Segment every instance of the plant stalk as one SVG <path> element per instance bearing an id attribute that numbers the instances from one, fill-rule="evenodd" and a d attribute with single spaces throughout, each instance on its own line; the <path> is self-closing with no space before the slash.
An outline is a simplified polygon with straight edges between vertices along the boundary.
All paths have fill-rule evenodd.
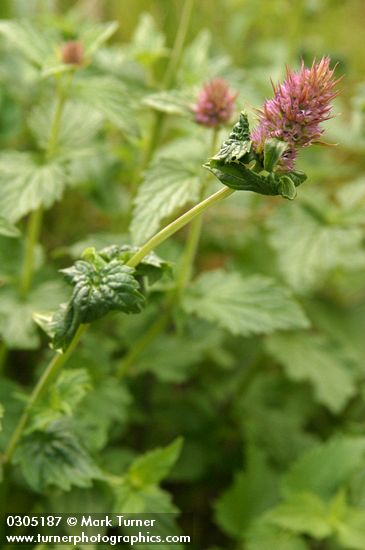
<path id="1" fill-rule="evenodd" d="M 30 416 L 31 411 L 41 396 L 42 396 L 61 368 L 72 354 L 76 348 L 81 337 L 86 330 L 88 325 L 80 325 L 74 337 L 65 353 L 57 353 L 52 359 L 43 373 L 32 393 L 28 401 L 24 411 L 10 440 L 2 460 L 5 463 L 11 460 L 14 454 L 18 442 L 22 434 Z"/>
<path id="2" fill-rule="evenodd" d="M 17 445 L 23 433 L 30 416 L 32 409 L 62 367 L 73 353 L 77 346 L 81 337 L 89 325 L 81 325 L 68 347 L 66 351 L 62 354 L 57 353 L 50 362 L 32 393 L 16 428 L 10 440 L 2 459 L 4 463 L 9 462 L 13 456 Z M 201 214 L 208 208 L 232 194 L 234 190 L 224 187 L 182 215 L 159 232 L 146 243 L 126 264 L 131 267 L 136 267 L 148 253 L 188 223 Z"/>
<path id="3" fill-rule="evenodd" d="M 23 263 L 21 271 L 20 282 L 20 294 L 24 299 L 27 295 L 31 287 L 34 269 L 34 258 L 36 247 L 40 237 L 43 215 L 43 207 L 41 205 L 31 213 L 28 223 L 25 251 Z M 56 107 L 51 126 L 46 153 L 46 160 L 48 161 L 52 159 L 56 152 L 62 114 L 64 106 L 67 96 L 67 92 L 72 80 L 72 73 L 69 74 L 68 81 L 64 87 L 60 83 L 58 87 Z"/>
<path id="4" fill-rule="evenodd" d="M 195 206 L 183 214 L 160 231 L 142 246 L 138 252 L 131 257 L 127 264 L 129 267 L 136 267 L 146 255 L 158 246 L 183 227 L 195 218 L 203 213 L 207 209 L 234 193 L 233 189 L 226 187 L 224 187 Z"/>

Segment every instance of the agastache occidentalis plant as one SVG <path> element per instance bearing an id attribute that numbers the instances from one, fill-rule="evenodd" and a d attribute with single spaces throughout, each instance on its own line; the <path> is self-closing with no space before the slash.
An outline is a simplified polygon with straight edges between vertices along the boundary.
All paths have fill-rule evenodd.
<path id="1" fill-rule="evenodd" d="M 286 172 L 294 169 L 294 163 L 299 149 L 319 142 L 324 130 L 320 127 L 321 123 L 331 118 L 332 101 L 338 93 L 335 88 L 339 80 L 334 80 L 334 69 L 330 68 L 330 57 L 323 57 L 318 64 L 314 61 L 310 69 L 304 66 L 303 61 L 299 71 L 295 72 L 287 67 L 285 82 L 273 87 L 275 94 L 273 98 L 266 101 L 263 107 L 259 112 L 259 125 L 252 131 L 251 136 L 254 150 L 259 154 L 264 152 L 265 142 L 271 138 L 275 138 L 288 144 L 288 147 L 280 159 L 279 168 Z"/>
<path id="2" fill-rule="evenodd" d="M 48 329 L 55 345 L 55 335 L 62 335 L 62 344 L 35 388 L 2 456 L 2 462 L 6 463 L 11 460 L 29 420 L 31 411 L 58 371 L 72 354 L 89 323 L 116 309 L 128 312 L 139 311 L 143 296 L 139 276 L 152 268 L 162 269 L 163 261 L 150 255 L 153 250 L 187 224 L 197 219 L 206 210 L 238 190 L 247 190 L 266 195 L 281 195 L 292 200 L 295 196 L 297 188 L 307 177 L 304 173 L 294 170 L 294 160 L 299 149 L 320 141 L 323 131 L 319 124 L 331 118 L 331 103 L 337 94 L 335 87 L 337 83 L 328 57 L 324 57 L 319 63 L 314 62 L 309 70 L 302 65 L 300 71 L 296 73 L 288 69 L 286 81 L 274 88 L 275 96 L 264 105 L 257 128 L 250 132 L 247 116 L 243 113 L 218 153 L 205 165 L 225 186 L 196 205 L 163 228 L 137 250 L 122 247 L 111 254 L 106 250 L 99 252 L 90 249 L 79 262 L 67 271 L 75 288 L 69 303 L 62 306 L 49 323 Z M 220 83 L 216 89 L 212 82 L 204 88 L 194 109 L 197 123 L 199 117 L 206 126 L 219 128 L 232 115 L 235 96 L 230 92 L 226 83 Z M 224 109 L 213 111 L 216 106 L 222 106 L 219 101 L 210 102 L 211 97 L 227 99 Z M 109 301 L 116 288 L 123 299 L 116 303 Z M 218 95 L 208 96 L 213 90 Z M 82 281 L 82 289 L 77 287 Z M 122 287 L 125 294 L 119 292 Z"/>

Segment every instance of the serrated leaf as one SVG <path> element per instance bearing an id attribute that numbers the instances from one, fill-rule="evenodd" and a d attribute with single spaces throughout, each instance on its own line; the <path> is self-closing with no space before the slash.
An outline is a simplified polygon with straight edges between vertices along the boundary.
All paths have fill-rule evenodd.
<path id="1" fill-rule="evenodd" d="M 226 533 L 235 538 L 241 539 L 254 519 L 276 502 L 277 496 L 277 484 L 272 471 L 269 467 L 262 452 L 252 447 L 248 450 L 247 465 L 245 471 L 240 472 L 236 475 L 232 485 L 218 500 L 215 507 L 215 514 L 217 523 Z"/>
<path id="2" fill-rule="evenodd" d="M 276 507 L 267 514 L 266 520 L 277 526 L 299 534 L 306 534 L 320 540 L 331 535 L 332 529 L 328 506 L 316 494 L 308 493 L 291 494 L 290 498 Z"/>
<path id="3" fill-rule="evenodd" d="M 103 118 L 102 114 L 78 101 L 68 101 L 65 105 L 61 116 L 57 144 L 58 149 L 62 151 L 73 151 L 77 148 L 84 147 L 90 144 L 100 129 L 102 124 Z M 45 103 L 34 108 L 28 120 L 28 124 L 40 147 L 46 149 L 49 143 L 51 127 L 51 121 L 54 117 L 55 107 L 55 103 L 50 104 Z"/>
<path id="4" fill-rule="evenodd" d="M 130 92 L 122 82 L 111 76 L 89 76 L 75 80 L 74 89 L 75 95 L 104 116 L 106 120 L 118 127 L 128 137 L 134 138 L 139 137 L 139 129 L 136 122 L 136 118 L 134 110 L 135 106 Z"/>
<path id="5" fill-rule="evenodd" d="M 271 336 L 266 343 L 269 353 L 282 364 L 288 377 L 296 381 L 309 381 L 313 387 L 317 400 L 328 407 L 334 413 L 339 413 L 357 391 L 356 384 L 356 373 L 353 362 L 344 352 L 341 348 L 336 347 L 333 343 L 318 335 L 306 334 L 289 334 L 284 337 L 280 335 Z M 305 348 L 306 353 L 302 354 Z"/>
<path id="6" fill-rule="evenodd" d="M 365 546 L 365 511 L 362 509 L 348 509 L 348 510 L 345 516 L 337 526 L 336 531 L 338 541 L 341 545 L 343 547 L 349 550 L 363 550 Z"/>
<path id="7" fill-rule="evenodd" d="M 33 24 L 26 20 L 2 20 L 0 23 L 0 33 L 8 39 L 10 43 L 18 49 L 22 53 L 25 58 L 39 67 L 45 65 L 48 59 L 54 57 L 54 36 L 47 31 L 41 30 Z"/>
<path id="8" fill-rule="evenodd" d="M 144 257 L 135 269 L 135 277 L 147 277 L 151 284 L 155 282 L 165 274 L 171 275 L 172 264 L 165 261 L 152 251 L 145 256 Z M 98 251 L 98 254 L 104 259 L 109 262 L 114 259 L 120 261 L 125 265 L 139 249 L 139 247 L 128 245 L 112 245 Z"/>
<path id="9" fill-rule="evenodd" d="M 65 298 L 64 287 L 57 282 L 48 282 L 34 287 L 25 300 L 19 296 L 15 289 L 8 287 L 0 288 L 0 333 L 7 346 L 14 349 L 36 349 L 40 340 L 36 325 L 33 321 L 33 313 L 46 308 L 56 308 L 60 302 Z"/>
<path id="10" fill-rule="evenodd" d="M 144 65 L 148 66 L 152 64 L 158 59 L 167 55 L 168 51 L 165 45 L 165 36 L 158 30 L 154 19 L 150 13 L 145 12 L 140 15 L 137 27 L 132 37 L 130 47 L 130 51 L 134 58 Z"/>
<path id="11" fill-rule="evenodd" d="M 92 460 L 80 445 L 66 422 L 58 420 L 41 431 L 33 432 L 22 440 L 18 447 L 13 459 L 14 464 L 19 466 L 27 482 L 34 491 L 41 492 L 50 487 L 58 487 L 67 492 L 72 486 L 83 487 L 91 487 L 93 479 L 101 478 L 101 473 Z"/>
<path id="12" fill-rule="evenodd" d="M 328 498 L 334 495 L 341 486 L 349 481 L 350 476 L 359 468 L 362 467 L 365 453 L 365 439 L 362 437 L 346 437 L 337 437 L 315 447 L 300 457 L 293 465 L 285 477 L 283 489 L 286 495 L 290 496 L 299 492 L 308 491 L 312 492 L 324 498 Z"/>
<path id="13" fill-rule="evenodd" d="M 87 58 L 93 55 L 96 50 L 97 50 L 115 33 L 119 26 L 119 22 L 113 21 L 112 22 L 100 23 L 97 24 L 93 23 L 89 23 L 82 28 L 79 38 L 83 45 L 85 50 L 85 55 Z"/>
<path id="14" fill-rule="evenodd" d="M 140 244 L 157 232 L 162 221 L 169 217 L 188 204 L 199 200 L 201 189 L 201 178 L 193 167 L 186 163 L 179 162 L 174 159 L 161 159 L 150 167 L 146 173 L 145 178 L 139 189 L 135 202 L 135 206 L 130 230 L 135 243 Z"/>
<path id="15" fill-rule="evenodd" d="M 309 550 L 309 548 L 303 539 L 285 529 L 279 528 L 262 521 L 255 524 L 250 531 L 247 538 L 247 550 L 271 550 L 275 549 L 286 550 Z"/>
<path id="16" fill-rule="evenodd" d="M 219 325 L 234 334 L 240 334 L 244 336 L 252 334 L 266 334 L 295 327 L 304 328 L 308 327 L 308 321 L 300 307 L 291 297 L 287 290 L 279 286 L 275 282 L 268 278 L 260 276 L 251 276 L 244 279 L 237 273 L 227 273 L 220 270 L 203 273 L 184 295 L 183 306 L 188 313 L 193 313 L 202 318 Z"/>
<path id="17" fill-rule="evenodd" d="M 150 485 L 156 485 L 166 477 L 177 460 L 181 451 L 183 442 L 181 437 L 176 439 L 176 440 L 166 447 L 152 450 L 139 457 L 133 462 L 128 471 L 127 476 L 133 486 L 140 487 L 144 487 Z"/>
<path id="18" fill-rule="evenodd" d="M 53 344 L 56 349 L 65 349 L 81 324 L 89 323 L 101 318 L 110 311 L 121 311 L 125 313 L 139 313 L 143 307 L 145 301 L 144 297 L 139 291 L 140 285 L 134 276 L 135 270 L 123 264 L 117 260 L 112 260 L 108 263 L 99 258 L 101 265 L 92 261 L 79 260 L 70 268 L 62 270 L 66 278 L 74 287 L 70 301 L 56 312 L 53 319 L 54 327 L 54 333 Z"/>
<path id="19" fill-rule="evenodd" d="M 74 413 L 76 406 L 80 403 L 91 388 L 91 382 L 89 373 L 84 369 L 73 369 L 71 370 L 64 370 L 49 390 L 47 395 L 37 407 L 33 411 L 31 420 L 27 428 L 27 433 L 34 431 L 43 429 L 52 422 L 65 416 L 70 416 Z"/>
<path id="20" fill-rule="evenodd" d="M 192 112 L 191 106 L 194 101 L 194 95 L 186 91 L 176 90 L 168 90 L 165 91 L 154 93 L 147 96 L 143 99 L 143 104 L 144 104 L 153 109 L 158 111 L 173 115 L 187 116 L 191 116 Z"/>
<path id="21" fill-rule="evenodd" d="M 0 235 L 2 235 L 8 237 L 19 237 L 21 233 L 19 229 L 14 225 L 4 218 L 0 216 Z"/>
<path id="22" fill-rule="evenodd" d="M 177 508 L 173 505 L 171 497 L 167 492 L 153 485 L 137 489 L 128 483 L 118 486 L 114 491 L 115 499 L 114 509 L 116 514 L 121 512 L 133 514 L 152 513 L 158 513 L 171 514 L 177 512 Z"/>
<path id="23" fill-rule="evenodd" d="M 66 183 L 66 174 L 61 164 L 55 161 L 47 164 L 39 164 L 34 160 L 30 154 L 19 152 L 10 152 L 0 155 L 0 214 L 11 222 L 16 222 L 25 215 L 41 206 L 48 208 L 56 201 L 60 199 L 63 193 Z"/>
<path id="24" fill-rule="evenodd" d="M 269 230 L 269 242 L 278 254 L 279 267 L 286 280 L 295 290 L 303 293 L 317 287 L 334 269 L 344 267 L 348 269 L 355 269 L 365 266 L 365 256 L 362 245 L 363 233 L 360 228 L 344 226 L 340 220 L 338 224 L 328 223 L 301 205 L 282 205 L 267 222 Z"/>
<path id="25" fill-rule="evenodd" d="M 241 159 L 244 155 L 250 151 L 251 146 L 249 126 L 247 115 L 241 112 L 239 120 L 234 126 L 232 131 L 222 145 L 218 153 L 212 159 L 223 161 L 225 163 L 235 162 Z"/>

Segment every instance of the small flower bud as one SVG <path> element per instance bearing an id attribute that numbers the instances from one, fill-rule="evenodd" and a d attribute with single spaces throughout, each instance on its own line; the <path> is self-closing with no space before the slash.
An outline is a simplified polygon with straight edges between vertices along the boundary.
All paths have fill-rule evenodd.
<path id="1" fill-rule="evenodd" d="M 78 41 L 67 41 L 62 47 L 60 51 L 62 63 L 67 64 L 76 65 L 81 66 L 84 60 L 84 49 L 82 43 Z"/>
<path id="2" fill-rule="evenodd" d="M 234 103 L 237 96 L 238 95 L 231 92 L 226 81 L 221 78 L 215 78 L 205 85 L 200 92 L 198 98 L 196 105 L 192 108 L 195 114 L 195 121 L 199 124 L 209 127 L 214 127 L 219 126 L 229 121 L 234 111 Z"/>

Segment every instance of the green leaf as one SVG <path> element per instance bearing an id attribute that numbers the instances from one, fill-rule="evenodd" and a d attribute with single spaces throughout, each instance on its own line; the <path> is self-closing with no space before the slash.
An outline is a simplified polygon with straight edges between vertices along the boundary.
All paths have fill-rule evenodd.
<path id="1" fill-rule="evenodd" d="M 113 77 L 88 76 L 77 80 L 74 85 L 74 93 L 81 101 L 94 108 L 97 112 L 102 114 L 108 121 L 117 127 L 128 137 L 134 138 L 139 137 L 139 129 L 136 122 L 135 107 L 131 94 L 127 87 L 119 80 Z"/>
<path id="2" fill-rule="evenodd" d="M 2 423 L 1 421 L 4 415 L 4 408 L 2 404 L 0 404 L 0 431 L 2 431 Z"/>
<path id="3" fill-rule="evenodd" d="M 158 513 L 171 514 L 177 512 L 177 508 L 173 505 L 171 497 L 167 492 L 153 485 L 141 488 L 135 488 L 127 482 L 119 486 L 114 489 L 115 499 L 114 507 L 115 513 L 120 513 L 120 512 L 133 514 L 152 513 Z"/>
<path id="4" fill-rule="evenodd" d="M 212 43 L 212 37 L 210 31 L 204 28 L 184 50 L 178 74 L 179 80 L 190 86 L 198 84 L 200 85 L 205 79 L 211 77 L 211 73 L 209 73 L 209 56 Z"/>
<path id="5" fill-rule="evenodd" d="M 153 109 L 158 111 L 173 115 L 188 116 L 192 116 L 192 111 L 191 106 L 194 102 L 194 98 L 193 94 L 186 91 L 176 90 L 169 90 L 155 93 L 146 96 L 143 100 L 143 104 L 144 104 Z"/>
<path id="6" fill-rule="evenodd" d="M 147 171 L 143 182 L 139 189 L 135 202 L 135 206 L 130 230 L 135 243 L 142 243 L 158 231 L 163 220 L 175 214 L 181 208 L 188 204 L 199 200 L 201 189 L 201 178 L 195 168 L 188 163 L 166 158 L 155 162 Z"/>
<path id="7" fill-rule="evenodd" d="M 119 26 L 119 23 L 115 21 L 111 22 L 101 23 L 96 24 L 94 23 L 89 23 L 82 28 L 79 38 L 82 43 L 84 47 L 85 53 L 85 57 L 87 58 L 91 56 L 115 33 Z"/>
<path id="8" fill-rule="evenodd" d="M 233 537 L 238 539 L 242 538 L 254 519 L 261 514 L 276 502 L 277 498 L 277 484 L 272 472 L 268 465 L 262 452 L 251 446 L 248 451 L 247 466 L 245 470 L 237 474 L 232 485 L 218 500 L 215 507 L 215 514 L 218 525 L 228 534 Z"/>
<path id="9" fill-rule="evenodd" d="M 276 330 L 283 330 L 293 328 L 308 328 L 308 322 L 301 308 L 291 297 L 287 291 L 268 278 L 260 276 L 251 276 L 244 279 L 237 273 L 227 273 L 220 270 L 203 273 L 186 293 L 183 302 L 184 309 L 189 313 L 193 313 L 202 318 L 219 325 L 234 334 L 244 335 L 270 333 Z"/>
<path id="10" fill-rule="evenodd" d="M 36 325 L 33 320 L 33 314 L 38 311 L 57 307 L 60 302 L 65 298 L 64 287 L 57 282 L 47 282 L 33 288 L 26 299 L 21 298 L 15 289 L 10 287 L 5 287 L 0 290 L 0 333 L 8 347 L 16 349 L 34 349 L 38 347 L 40 340 Z"/>
<path id="11" fill-rule="evenodd" d="M 334 413 L 339 413 L 357 391 L 355 378 L 356 374 L 353 362 L 341 349 L 335 346 L 333 342 L 327 340 L 322 336 L 310 334 L 291 334 L 283 336 L 279 335 L 274 335 L 268 339 L 266 343 L 269 353 L 283 365 L 286 373 L 289 378 L 296 381 L 309 381 L 313 387 L 317 400 L 328 407 Z M 305 348 L 306 353 L 302 354 Z"/>
<path id="12" fill-rule="evenodd" d="M 101 127 L 103 119 L 102 114 L 79 101 L 72 100 L 66 102 L 61 116 L 57 143 L 57 147 L 61 152 L 70 151 L 74 152 L 75 149 L 90 145 Z M 51 128 L 51 121 L 54 117 L 56 106 L 55 102 L 50 103 L 45 103 L 33 109 L 28 120 L 28 124 L 40 147 L 47 149 L 49 143 Z"/>
<path id="13" fill-rule="evenodd" d="M 71 299 L 56 312 L 53 319 L 54 327 L 54 333 L 53 344 L 56 349 L 64 349 L 72 339 L 81 324 L 92 322 L 103 317 L 110 311 L 121 311 L 125 313 L 139 313 L 143 307 L 145 301 L 144 297 L 139 291 L 140 285 L 134 276 L 135 270 L 115 259 L 107 263 L 100 256 L 96 256 L 96 261 L 79 260 L 72 267 L 62 270 L 66 278 L 74 287 Z"/>
<path id="14" fill-rule="evenodd" d="M 0 217 L 0 235 L 2 235 L 8 237 L 19 237 L 21 234 L 18 228 L 3 217 Z"/>
<path id="15" fill-rule="evenodd" d="M 350 476 L 358 469 L 362 467 L 365 453 L 365 439 L 361 437 L 343 437 L 334 438 L 322 444 L 318 445 L 300 457 L 293 465 L 286 476 L 284 482 L 284 493 L 289 496 L 297 493 L 309 491 L 314 493 L 324 498 L 328 498 L 334 495 L 341 486 L 349 481 Z"/>
<path id="16" fill-rule="evenodd" d="M 292 179 L 288 176 L 283 175 L 285 176 L 281 176 L 280 180 L 279 191 L 280 189 L 280 194 L 285 198 L 292 200 L 296 197 L 297 193 L 295 185 Z"/>
<path id="17" fill-rule="evenodd" d="M 269 172 L 273 171 L 282 155 L 288 148 L 288 144 L 282 141 L 275 139 L 270 139 L 265 141 L 264 150 L 264 169 Z"/>
<path id="18" fill-rule="evenodd" d="M 167 56 L 168 52 L 167 48 L 165 46 L 165 36 L 158 30 L 154 19 L 150 13 L 145 12 L 140 15 L 137 27 L 132 37 L 130 48 L 130 52 L 134 58 L 145 66 L 149 66 L 156 62 L 159 58 Z"/>
<path id="19" fill-rule="evenodd" d="M 365 256 L 362 245 L 363 237 L 362 229 L 351 226 L 346 227 L 339 218 L 337 223 L 326 219 L 325 207 L 321 209 L 321 214 L 314 212 L 312 208 L 297 204 L 288 206 L 284 205 L 277 209 L 267 223 L 269 231 L 269 242 L 277 253 L 280 269 L 286 280 L 295 290 L 303 293 L 317 287 L 322 284 L 332 271 L 338 268 L 358 269 L 365 266 Z"/>
<path id="20" fill-rule="evenodd" d="M 183 442 L 182 438 L 178 438 L 167 447 L 151 450 L 135 460 L 129 469 L 127 476 L 132 485 L 136 487 L 143 487 L 160 483 L 168 474 L 176 462 L 180 454 L 182 448 Z"/>
<path id="21" fill-rule="evenodd" d="M 89 373 L 84 369 L 73 369 L 71 370 L 64 370 L 49 390 L 47 395 L 37 407 L 33 411 L 31 420 L 27 429 L 27 433 L 37 430 L 41 430 L 54 421 L 64 416 L 70 416 L 74 413 L 76 406 L 80 403 L 91 388 L 91 382 Z"/>
<path id="22" fill-rule="evenodd" d="M 93 479 L 101 478 L 101 473 L 92 460 L 81 446 L 70 429 L 68 423 L 59 420 L 50 424 L 44 430 L 33 432 L 22 440 L 14 456 L 13 463 L 19 466 L 27 482 L 34 491 L 42 492 L 49 487 L 58 487 L 67 492 L 72 486 L 83 487 L 91 487 Z"/>
<path id="23" fill-rule="evenodd" d="M 266 517 L 267 521 L 277 526 L 299 534 L 304 534 L 309 535 L 317 539 L 322 539 L 331 535 L 332 531 L 328 507 L 317 495 L 310 493 L 300 493 L 291 495 L 289 499 L 280 504 L 268 513 Z"/>
<path id="24" fill-rule="evenodd" d="M 346 514 L 341 523 L 337 527 L 336 531 L 338 541 L 342 547 L 351 550 L 363 550 L 365 547 L 365 511 L 361 509 L 348 509 Z"/>
<path id="25" fill-rule="evenodd" d="M 222 161 L 225 163 L 238 162 L 244 155 L 250 151 L 251 146 L 249 126 L 247 115 L 242 112 L 238 121 L 233 128 L 227 139 L 223 143 L 218 153 L 212 159 Z"/>
<path id="26" fill-rule="evenodd" d="M 135 277 L 147 277 L 151 284 L 155 282 L 165 274 L 171 275 L 172 264 L 165 261 L 152 251 L 144 257 L 135 269 Z M 104 259 L 109 262 L 115 259 L 120 261 L 125 264 L 126 264 L 139 249 L 139 247 L 128 245 L 112 245 L 98 251 L 98 254 Z"/>
<path id="27" fill-rule="evenodd" d="M 57 200 L 61 199 L 66 183 L 66 174 L 61 164 L 55 161 L 47 164 L 39 164 L 34 160 L 30 154 L 19 152 L 10 152 L 0 155 L 0 215 L 3 216 L 11 222 L 16 222 L 25 215 L 41 206 L 48 208 Z"/>
<path id="28" fill-rule="evenodd" d="M 247 538 L 247 550 L 305 550 L 309 550 L 309 548 L 303 539 L 285 530 L 268 524 L 264 522 L 258 522 L 250 531 Z"/>
<path id="29" fill-rule="evenodd" d="M 54 36 L 43 29 L 41 30 L 33 24 L 26 20 L 0 20 L 0 34 L 7 38 L 10 43 L 18 49 L 25 58 L 39 67 L 44 66 L 50 58 L 54 58 Z"/>

